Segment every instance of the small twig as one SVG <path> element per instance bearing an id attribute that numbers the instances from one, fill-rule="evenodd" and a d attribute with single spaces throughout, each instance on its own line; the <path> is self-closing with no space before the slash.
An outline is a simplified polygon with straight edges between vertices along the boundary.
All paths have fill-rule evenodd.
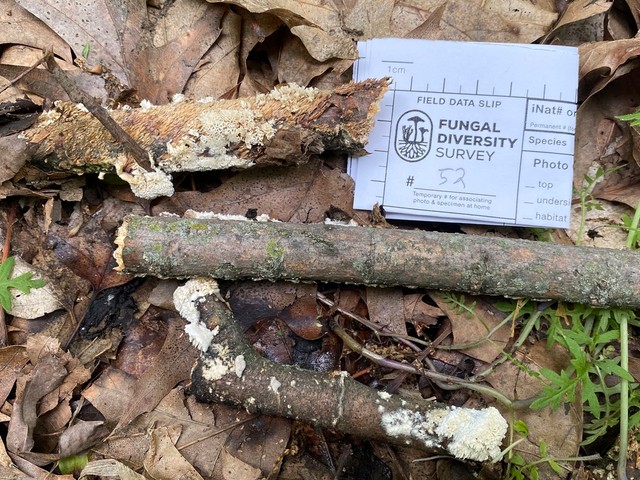
<path id="1" fill-rule="evenodd" d="M 522 405 L 520 400 L 514 401 L 491 387 L 471 382 L 455 377 L 439 373 L 435 371 L 419 368 L 413 365 L 392 360 L 377 354 L 367 349 L 361 345 L 351 337 L 347 333 L 343 328 L 337 325 L 332 325 L 333 332 L 341 338 L 347 347 L 366 358 L 382 367 L 395 369 L 418 375 L 423 375 L 438 382 L 445 382 L 449 384 L 444 387 L 438 383 L 440 387 L 448 390 L 466 388 L 489 396 L 497 400 L 508 407 L 516 409 L 526 407 L 528 405 Z"/>
<path id="2" fill-rule="evenodd" d="M 99 120 L 104 127 L 113 137 L 117 141 L 121 143 L 126 150 L 135 160 L 139 167 L 149 172 L 153 170 L 148 153 L 116 122 L 111 117 L 105 109 L 75 84 L 57 64 L 51 52 L 48 52 L 45 56 L 48 70 L 68 95 L 73 102 L 83 104 L 89 112 Z"/>
<path id="3" fill-rule="evenodd" d="M 387 328 L 379 325 L 338 306 L 321 293 L 317 293 L 317 299 L 322 303 L 339 312 L 362 323 L 377 332 L 396 337 L 400 342 L 421 353 L 413 365 L 395 361 L 372 352 L 361 345 L 354 339 L 341 327 L 334 323 L 332 327 L 333 332 L 341 338 L 347 347 L 380 366 L 393 369 L 410 374 L 422 375 L 432 380 L 440 388 L 444 390 L 455 390 L 465 388 L 493 397 L 510 408 L 517 409 L 527 408 L 536 397 L 518 400 L 512 400 L 496 390 L 478 383 L 480 376 L 476 376 L 477 380 L 470 381 L 439 373 L 433 364 L 427 357 L 427 351 L 421 351 L 411 340 L 381 332 Z M 419 362 L 423 362 L 427 365 L 428 370 L 424 368 Z M 412 338 L 412 340 L 422 341 Z"/>
<path id="4" fill-rule="evenodd" d="M 9 256 L 11 244 L 12 229 L 16 214 L 16 203 L 12 201 L 7 220 L 7 225 L 2 254 L 2 262 L 4 262 Z M 5 312 L 3 308 L 0 308 L 0 346 L 8 345 L 8 334 Z"/>
<path id="5" fill-rule="evenodd" d="M 341 307 L 321 293 L 317 292 L 316 296 L 317 300 L 345 316 L 359 322 L 375 331 L 377 335 L 392 337 L 396 339 L 413 350 L 419 352 L 423 350 L 414 343 L 417 343 L 423 344 L 428 347 L 430 343 L 413 337 L 408 338 L 404 335 L 391 332 L 387 327 L 379 325 L 367 319 Z"/>
<path id="6" fill-rule="evenodd" d="M 252 415 L 245 419 L 234 422 L 220 428 L 212 431 L 208 433 L 204 436 L 198 438 L 179 447 L 176 447 L 178 451 L 180 451 L 202 442 L 222 433 L 226 432 L 255 419 L 259 416 L 256 415 Z"/>
<path id="7" fill-rule="evenodd" d="M 27 75 L 41 64 L 46 61 L 48 52 L 44 52 L 46 53 L 38 60 L 34 64 L 27 68 L 24 72 L 20 74 L 8 83 L 0 88 L 0 93 L 4 92 L 7 89 L 11 86 L 15 84 Z"/>

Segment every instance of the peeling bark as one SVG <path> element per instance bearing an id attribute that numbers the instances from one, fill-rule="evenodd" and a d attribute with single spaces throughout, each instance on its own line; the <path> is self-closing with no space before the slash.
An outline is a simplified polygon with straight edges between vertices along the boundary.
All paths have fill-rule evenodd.
<path id="1" fill-rule="evenodd" d="M 640 254 L 632 251 L 570 246 L 521 240 L 430 232 L 327 225 L 129 216 L 119 230 L 117 257 L 120 269 L 128 273 L 164 277 L 189 277 L 204 275 L 231 280 L 247 278 L 252 279 L 301 281 L 321 281 L 388 286 L 409 286 L 471 293 L 540 299 L 554 299 L 600 306 L 640 307 Z"/>
<path id="2" fill-rule="evenodd" d="M 450 407 L 433 401 L 406 397 L 379 392 L 355 381 L 344 372 L 325 374 L 274 363 L 262 357 L 249 345 L 227 306 L 213 295 L 207 295 L 199 306 L 201 316 L 214 334 L 213 343 L 201 358 L 193 373 L 191 389 L 200 401 L 219 402 L 244 407 L 248 412 L 287 417 L 304 423 L 337 430 L 357 436 L 421 449 L 426 451 L 447 453 L 461 459 L 494 460 L 499 456 L 501 443 L 507 428 L 506 422 L 494 407 L 478 410 Z"/>

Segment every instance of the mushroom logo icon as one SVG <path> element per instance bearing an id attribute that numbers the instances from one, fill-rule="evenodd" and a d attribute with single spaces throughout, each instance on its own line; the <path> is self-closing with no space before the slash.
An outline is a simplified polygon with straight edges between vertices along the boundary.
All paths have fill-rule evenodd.
<path id="1" fill-rule="evenodd" d="M 395 150 L 399 157 L 408 162 L 417 162 L 423 160 L 430 151 L 433 126 L 431 119 L 426 113 L 419 110 L 410 110 L 401 115 L 396 124 L 394 143 Z"/>

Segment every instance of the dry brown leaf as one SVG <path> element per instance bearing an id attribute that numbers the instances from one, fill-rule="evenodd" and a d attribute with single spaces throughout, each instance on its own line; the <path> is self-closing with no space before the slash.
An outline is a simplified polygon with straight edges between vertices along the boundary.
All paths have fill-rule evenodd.
<path id="1" fill-rule="evenodd" d="M 3 439 L 0 439 L 0 467 L 7 468 L 12 467 L 16 468 L 15 467 L 9 456 L 5 447 Z M 16 473 L 20 473 L 22 472 L 18 472 Z"/>
<path id="2" fill-rule="evenodd" d="M 126 372 L 136 378 L 140 378 L 144 372 L 150 368 L 157 362 L 158 356 L 165 342 L 172 314 L 152 307 L 140 318 L 134 322 L 130 322 L 127 326 L 113 366 Z M 172 300 L 168 308 L 174 309 Z"/>
<path id="3" fill-rule="evenodd" d="M 21 480 L 24 478 L 24 474 L 17 468 L 9 456 L 6 450 L 2 439 L 0 439 L 0 478 L 12 479 Z"/>
<path id="4" fill-rule="evenodd" d="M 318 223 L 324 221 L 325 213 L 333 206 L 356 218 L 359 223 L 366 224 L 366 220 L 359 218 L 353 210 L 353 180 L 344 173 L 336 169 L 330 169 L 321 165 L 312 163 L 296 168 L 269 168 L 244 171 L 234 176 L 212 191 L 206 192 L 177 192 L 168 200 L 160 200 L 152 211 L 156 214 L 164 210 L 182 215 L 188 208 L 198 211 L 211 211 L 219 213 L 245 215 L 248 209 L 256 208 L 258 214 L 267 214 L 274 219 L 296 223 Z"/>
<path id="5" fill-rule="evenodd" d="M 60 341 L 56 338 L 55 338 L 41 334 L 38 334 L 31 336 L 27 339 L 26 348 L 26 352 L 32 364 L 36 365 L 44 358 L 48 356 L 56 356 L 60 351 Z"/>
<path id="6" fill-rule="evenodd" d="M 635 27 L 640 26 L 640 1 L 638 0 L 625 0 L 625 3 L 628 5 L 630 13 L 635 21 Z"/>
<path id="7" fill-rule="evenodd" d="M 13 0 L 2 0 L 0 10 L 0 45 L 8 44 L 17 45 L 27 45 L 44 51 L 51 48 L 55 54 L 68 62 L 72 61 L 71 51 L 68 45 L 52 30 L 42 21 L 19 5 Z"/>
<path id="8" fill-rule="evenodd" d="M 424 294 L 420 293 L 413 294 L 404 294 L 404 315 L 405 321 L 413 323 L 418 332 L 427 327 L 435 325 L 438 321 L 437 318 L 445 315 L 440 308 L 432 306 L 423 301 Z"/>
<path id="9" fill-rule="evenodd" d="M 309 285 L 295 285 L 295 299 L 291 304 L 278 313 L 277 318 L 283 321 L 298 336 L 306 340 L 316 340 L 323 336 L 326 332 L 322 323 L 318 321 L 318 311 L 316 297 L 317 289 L 317 285 L 313 284 Z M 281 288 L 289 288 L 288 287 L 281 286 Z"/>
<path id="10" fill-rule="evenodd" d="M 242 30 L 240 54 L 240 72 L 242 79 L 238 91 L 238 97 L 249 96 L 253 96 L 257 93 L 264 93 L 272 89 L 274 77 L 268 82 L 263 82 L 263 77 L 262 72 L 257 72 L 257 68 L 263 69 L 264 65 L 254 65 L 255 62 L 249 60 L 250 54 L 255 54 L 254 50 L 259 45 L 264 45 L 264 42 L 282 26 L 282 21 L 271 14 L 254 15 L 242 9 L 239 13 L 242 18 Z"/>
<path id="11" fill-rule="evenodd" d="M 154 430 L 151 434 L 151 441 L 150 446 L 144 461 L 145 471 L 153 478 L 159 480 L 170 480 L 174 479 L 195 480 L 203 480 L 202 476 L 198 473 L 192 465 L 184 458 L 175 446 L 175 442 L 180 435 L 181 431 L 181 427 L 177 425 L 169 427 L 161 427 Z"/>
<path id="12" fill-rule="evenodd" d="M 440 26 L 443 14 L 446 8 L 447 3 L 445 0 L 441 6 L 435 9 L 423 23 L 404 35 L 404 38 L 431 39 L 435 39 L 440 38 L 441 27 Z"/>
<path id="13" fill-rule="evenodd" d="M 158 282 L 151 291 L 148 297 L 148 302 L 153 306 L 167 310 L 174 310 L 173 295 L 175 290 L 179 285 L 178 281 L 174 279 L 163 279 Z"/>
<path id="14" fill-rule="evenodd" d="M 311 57 L 304 45 L 297 37 L 293 36 L 283 43 L 279 55 L 279 61 L 277 71 L 278 81 L 286 83 L 296 83 L 303 86 L 308 86 L 312 80 L 331 68 L 333 63 L 327 62 L 320 62 Z"/>
<path id="15" fill-rule="evenodd" d="M 72 356 L 69 352 L 63 352 L 60 348 L 60 344 L 58 340 L 53 338 L 38 334 L 27 339 L 27 352 L 33 364 L 38 364 L 44 359 L 54 356 L 62 362 L 67 373 L 62 383 L 57 388 L 40 399 L 38 410 L 39 416 L 54 409 L 61 404 L 67 405 L 71 398 L 74 390 L 90 378 L 90 371 L 82 365 L 80 361 Z M 34 358 L 35 354 L 39 357 Z"/>
<path id="16" fill-rule="evenodd" d="M 28 357 L 24 346 L 13 345 L 0 348 L 0 405 L 4 404 L 12 390 L 16 381 L 21 371 L 28 361 Z"/>
<path id="17" fill-rule="evenodd" d="M 352 7 L 347 9 L 343 14 L 343 21 L 344 29 L 351 32 L 361 39 L 365 39 L 387 37 L 393 36 L 390 23 L 393 10 L 396 3 L 394 0 L 355 0 Z"/>
<path id="18" fill-rule="evenodd" d="M 216 99 L 225 96 L 225 98 L 234 98 L 225 94 L 236 90 L 240 80 L 240 55 L 242 39 L 242 17 L 229 10 L 222 20 L 221 31 L 220 35 L 214 44 L 202 57 L 194 69 L 193 73 L 189 78 L 184 89 L 184 94 L 192 98 L 212 97 Z"/>
<path id="19" fill-rule="evenodd" d="M 607 20 L 610 15 L 606 12 L 586 18 L 580 21 L 568 24 L 561 28 L 553 38 L 552 43 L 569 46 L 578 46 L 585 43 L 592 42 L 599 42 L 604 41 L 607 29 L 610 25 Z M 629 38 L 628 35 L 623 38 Z"/>
<path id="20" fill-rule="evenodd" d="M 49 232 L 48 241 L 59 260 L 79 277 L 90 282 L 95 292 L 126 284 L 135 277 L 124 275 L 114 271 L 115 261 L 112 255 L 114 247 L 107 230 L 115 226 L 124 215 L 141 209 L 132 204 L 112 201 L 104 203 L 102 208 L 94 214 L 75 232 L 70 227 L 53 224 Z"/>
<path id="21" fill-rule="evenodd" d="M 4 48 L 0 56 L 0 63 L 19 66 L 29 67 L 35 64 L 43 58 L 43 50 L 38 49 L 22 45 L 15 45 Z"/>
<path id="22" fill-rule="evenodd" d="M 355 59 L 357 55 L 354 43 L 348 34 L 342 30 L 341 21 L 341 13 L 335 4 L 325 2 L 321 0 L 309 0 L 303 3 L 293 2 L 286 0 L 267 0 L 263 1 L 251 0 L 235 0 L 234 3 L 254 13 L 269 13 L 276 16 L 285 23 L 294 34 L 300 38 L 311 55 L 317 60 L 321 62 L 331 58 L 348 59 Z"/>
<path id="23" fill-rule="evenodd" d="M 252 417 L 244 411 L 222 405 L 215 405 L 215 417 L 211 405 L 198 403 L 191 397 L 185 397 L 184 388 L 176 388 L 171 391 L 152 412 L 140 416 L 126 427 L 118 434 L 110 436 L 98 447 L 93 448 L 103 456 L 123 462 L 135 469 L 141 469 L 151 440 L 149 435 L 152 430 L 161 426 L 172 426 L 179 425 L 182 430 L 176 446 L 188 462 L 209 478 L 221 478 L 221 466 L 218 458 L 230 431 Z M 127 401 L 131 396 L 135 379 L 113 369 L 108 369 L 108 379 L 104 375 L 96 381 L 100 386 L 92 386 L 83 393 L 104 414 L 109 415 L 108 422 L 114 424 L 125 409 Z M 123 402 L 118 397 L 119 393 L 125 397 Z"/>
<path id="24" fill-rule="evenodd" d="M 31 451 L 34 445 L 33 434 L 38 418 L 38 406 L 41 399 L 59 387 L 62 383 L 67 374 L 63 360 L 52 355 L 48 355 L 41 358 L 30 374 L 17 380 L 16 396 L 7 435 L 7 448 L 12 452 L 17 453 Z"/>
<path id="25" fill-rule="evenodd" d="M 245 330 L 255 326 L 262 321 L 270 322 L 275 319 L 281 320 L 297 335 L 307 340 L 316 340 L 326 333 L 322 325 L 317 319 L 318 314 L 316 299 L 317 285 L 295 285 L 288 283 L 256 282 L 235 282 L 229 291 L 229 302 L 233 309 L 236 320 Z M 275 358 L 275 352 L 270 352 L 267 347 L 267 353 L 270 358 Z"/>
<path id="26" fill-rule="evenodd" d="M 610 83 L 607 88 L 590 97 L 578 108 L 576 128 L 574 170 L 574 187 L 578 190 L 582 188 L 584 176 L 592 165 L 597 161 L 601 164 L 619 165 L 622 160 L 615 147 L 619 137 L 629 135 L 628 128 L 625 123 L 615 121 L 616 116 L 633 112 L 637 106 L 637 98 L 640 98 L 640 71 L 636 69 Z"/>
<path id="27" fill-rule="evenodd" d="M 39 68 L 32 70 L 27 73 L 28 67 L 21 66 L 0 64 L 0 76 L 9 79 L 14 79 L 21 75 L 25 75 L 16 84 L 23 92 L 32 93 L 37 95 L 42 98 L 69 101 L 68 95 L 64 91 L 61 86 L 54 81 L 51 75 L 48 71 Z M 96 98 L 106 98 L 105 87 L 105 82 L 101 77 L 83 72 L 79 71 L 68 72 L 68 74 L 82 89 L 90 95 Z"/>
<path id="28" fill-rule="evenodd" d="M 366 287 L 366 301 L 369 314 L 369 319 L 382 327 L 386 327 L 391 332 L 402 335 L 407 335 L 404 312 L 404 297 L 401 288 L 388 288 Z"/>
<path id="29" fill-rule="evenodd" d="M 76 56 L 80 57 L 85 44 L 89 44 L 90 52 L 88 58 L 89 64 L 105 64 L 121 81 L 132 84 L 125 52 L 127 48 L 135 49 L 139 43 L 137 37 L 132 44 L 125 41 L 128 37 L 139 35 L 141 20 L 146 15 L 145 4 L 131 3 L 126 7 L 123 1 L 91 0 L 79 4 L 70 0 L 55 2 L 47 0 L 17 0 L 17 3 L 44 22 L 70 45 Z M 95 19 L 100 19 L 99 25 Z"/>
<path id="30" fill-rule="evenodd" d="M 12 179 L 15 175 L 25 164 L 30 157 L 32 152 L 24 141 L 19 138 L 19 134 L 15 134 L 6 136 L 0 138 L 0 149 L 3 153 L 3 160 L 0 166 L 0 184 Z"/>
<path id="31" fill-rule="evenodd" d="M 28 338 L 25 352 L 35 366 L 29 375 L 19 379 L 16 399 L 9 429 L 8 442 L 9 448 L 20 448 L 19 452 L 30 452 L 34 445 L 33 434 L 37 434 L 39 441 L 37 446 L 39 451 L 51 451 L 57 444 L 57 434 L 64 429 L 71 417 L 70 400 L 74 390 L 89 379 L 91 373 L 68 353 L 61 351 L 59 342 L 55 339 L 38 334 Z M 50 463 L 50 459 L 37 457 L 40 454 L 33 454 L 29 459 L 40 466 Z"/>
<path id="32" fill-rule="evenodd" d="M 234 478 L 253 478 L 254 472 L 260 472 L 259 476 L 254 478 L 263 478 L 268 476 L 279 468 L 278 462 L 282 461 L 283 453 L 288 444 L 291 433 L 291 421 L 287 419 L 276 417 L 260 416 L 237 428 L 232 431 L 222 452 L 222 456 L 228 453 L 227 464 L 223 459 L 223 475 L 227 478 L 232 471 L 227 471 L 226 465 L 236 465 L 238 476 Z"/>
<path id="33" fill-rule="evenodd" d="M 34 433 L 34 438 L 38 439 L 36 446 L 39 451 L 49 452 L 54 451 L 58 443 L 59 436 L 68 425 L 72 418 L 73 413 L 68 399 L 61 398 L 58 404 L 45 413 L 39 416 L 37 427 Z M 30 452 L 31 457 L 24 457 L 37 465 L 44 466 L 52 462 L 51 458 L 47 458 L 47 454 Z M 48 395 L 54 398 L 54 392 Z"/>
<path id="34" fill-rule="evenodd" d="M 489 331 L 498 325 L 506 316 L 495 309 L 488 303 L 477 297 L 473 297 L 474 307 L 469 307 L 473 309 L 473 314 L 466 310 L 460 311 L 455 304 L 445 301 L 441 294 L 430 292 L 431 297 L 451 321 L 454 345 L 460 345 L 485 339 Z M 479 345 L 461 350 L 465 354 L 488 363 L 494 361 L 503 351 L 511 336 L 511 324 L 500 327 L 488 340 L 483 341 Z M 468 297 L 464 304 L 470 304 Z"/>
<path id="35" fill-rule="evenodd" d="M 586 20 L 592 17 L 600 16 L 611 9 L 612 3 L 606 0 L 577 0 L 569 3 L 567 7 L 559 18 L 552 31 L 547 36 L 548 39 L 558 35 L 561 28 L 570 24 Z"/>
<path id="36" fill-rule="evenodd" d="M 635 19 L 631 20 L 626 12 L 615 9 L 610 9 L 606 15 L 606 33 L 608 34 L 607 38 L 613 40 L 620 40 L 634 37 L 637 30 L 635 27 Z"/>
<path id="37" fill-rule="evenodd" d="M 348 35 L 338 35 L 334 32 L 328 32 L 318 27 L 305 25 L 298 25 L 290 28 L 291 33 L 298 37 L 306 47 L 311 57 L 320 62 L 324 62 L 335 58 L 343 60 L 354 60 L 357 56 L 357 51 L 353 41 Z"/>
<path id="38" fill-rule="evenodd" d="M 82 470 L 79 478 L 82 479 L 88 476 L 113 477 L 119 480 L 145 480 L 144 476 L 137 473 L 119 461 L 111 459 L 107 459 L 103 460 L 97 460 L 89 462 Z"/>
<path id="39" fill-rule="evenodd" d="M 627 179 L 626 181 L 613 183 L 609 182 L 605 179 L 602 184 L 597 185 L 593 192 L 593 196 L 596 198 L 625 204 L 635 210 L 640 200 L 640 179 L 637 175 Z"/>
<path id="40" fill-rule="evenodd" d="M 131 398 L 135 387 L 135 378 L 118 369 L 109 367 L 103 371 L 101 375 L 86 388 L 82 392 L 82 396 L 90 402 L 103 416 L 109 425 L 113 426 L 118 422 Z"/>
<path id="41" fill-rule="evenodd" d="M 188 379 L 198 356 L 197 349 L 191 345 L 184 331 L 182 322 L 171 322 L 163 347 L 152 366 L 143 373 L 136 383 L 132 396 L 114 431 L 121 430 L 139 415 L 153 410 L 158 404 L 173 388 L 178 382 Z"/>
<path id="42" fill-rule="evenodd" d="M 166 16 L 156 26 L 153 46 L 133 53 L 128 65 L 135 80 L 135 85 L 141 98 L 145 98 L 155 104 L 166 104 L 174 94 L 181 93 L 199 61 L 220 35 L 222 20 L 228 8 L 222 5 L 211 5 L 195 0 L 180 0 L 170 6 Z"/>
<path id="43" fill-rule="evenodd" d="M 61 458 L 75 454 L 79 454 L 88 449 L 97 443 L 109 433 L 103 426 L 105 422 L 99 421 L 86 421 L 78 420 L 75 424 L 66 429 L 60 436 L 58 441 L 59 453 L 59 457 Z"/>
<path id="44" fill-rule="evenodd" d="M 395 4 L 391 20 L 391 30 L 394 36 L 403 36 L 423 24 L 439 8 L 446 2 L 439 29 L 431 38 L 445 40 L 530 43 L 546 34 L 557 18 L 554 4 L 549 1 L 530 2 L 526 0 L 505 2 L 501 0 L 440 0 L 409 0 Z"/>
<path id="45" fill-rule="evenodd" d="M 640 39 L 628 39 L 606 42 L 596 42 L 584 44 L 579 47 L 579 51 L 580 65 L 579 69 L 580 87 L 584 97 L 585 94 L 592 95 L 603 89 L 606 85 L 617 77 L 616 73 L 619 68 L 627 62 L 632 59 L 640 56 Z"/>
<path id="46" fill-rule="evenodd" d="M 223 474 L 222 478 L 225 480 L 258 480 L 263 478 L 262 474 L 259 468 L 254 467 L 236 457 L 225 448 L 221 453 L 220 459 L 222 466 Z"/>

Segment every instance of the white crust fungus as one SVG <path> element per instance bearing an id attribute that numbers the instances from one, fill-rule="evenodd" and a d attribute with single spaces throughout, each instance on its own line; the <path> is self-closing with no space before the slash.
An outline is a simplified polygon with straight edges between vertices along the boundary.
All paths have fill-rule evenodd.
<path id="1" fill-rule="evenodd" d="M 239 355 L 235 357 L 234 366 L 235 373 L 238 378 L 241 378 L 244 371 L 246 367 L 246 361 L 243 355 Z"/>
<path id="2" fill-rule="evenodd" d="M 267 121 L 261 118 L 252 109 L 226 109 L 202 112 L 199 116 L 200 127 L 192 129 L 183 137 L 175 143 L 167 142 L 167 149 L 168 158 L 160 163 L 166 172 L 177 171 L 201 171 L 222 169 L 235 167 L 246 168 L 254 163 L 250 160 L 227 154 L 227 147 L 232 144 L 243 143 L 248 149 L 255 145 L 260 145 L 274 136 L 276 131 L 272 120 Z"/>
<path id="3" fill-rule="evenodd" d="M 239 101 L 240 108 L 232 108 L 208 109 L 199 114 L 191 129 L 180 138 L 168 142 L 166 146 L 166 154 L 157 159 L 158 167 L 151 172 L 147 172 L 135 166 L 133 171 L 124 171 L 124 167 L 132 165 L 124 155 L 115 162 L 117 175 L 130 184 L 133 192 L 138 198 L 153 199 L 162 196 L 170 196 L 174 193 L 170 172 L 190 172 L 252 167 L 254 163 L 250 158 L 229 154 L 228 149 L 231 145 L 239 145 L 248 149 L 262 145 L 276 134 L 275 121 L 264 118 L 258 109 L 270 102 L 278 102 L 279 108 L 294 113 L 317 97 L 320 93 L 319 89 L 302 87 L 295 84 L 291 84 L 279 88 L 267 94 L 256 95 L 255 101 Z M 157 107 L 147 100 L 143 100 L 140 106 L 144 112 Z M 185 95 L 177 94 L 172 99 L 173 104 L 187 101 Z M 204 99 L 199 103 L 210 103 L 211 98 Z M 81 110 L 82 104 L 75 107 Z"/>
<path id="4" fill-rule="evenodd" d="M 278 393 L 278 391 L 281 385 L 281 381 L 280 383 L 276 378 L 272 376 L 270 379 L 270 387 L 269 387 L 274 393 Z"/>
<path id="5" fill-rule="evenodd" d="M 171 176 L 156 167 L 150 172 L 145 171 L 135 163 L 131 172 L 125 172 L 124 167 L 130 163 L 126 155 L 122 155 L 115 161 L 116 174 L 130 185 L 132 191 L 136 197 L 147 199 L 154 199 L 161 196 L 170 196 L 174 194 L 174 189 Z"/>
<path id="6" fill-rule="evenodd" d="M 140 108 L 144 111 L 151 110 L 149 109 L 155 108 L 155 105 L 148 100 L 147 99 L 143 99 L 140 103 Z"/>
<path id="7" fill-rule="evenodd" d="M 203 363 L 202 373 L 204 378 L 211 382 L 221 379 L 223 376 L 227 375 L 234 366 L 233 362 L 229 362 L 229 352 L 227 346 L 219 345 L 220 349 L 215 357 L 206 358 Z"/>
<path id="8" fill-rule="evenodd" d="M 384 400 L 388 401 L 391 396 L 392 396 L 390 393 L 382 391 L 379 391 L 378 394 L 379 397 Z"/>
<path id="9" fill-rule="evenodd" d="M 282 106 L 282 108 L 294 113 L 306 102 L 310 102 L 314 100 L 320 91 L 312 87 L 303 87 L 295 83 L 291 83 L 287 85 L 279 87 L 266 94 L 260 94 L 256 96 L 256 105 L 261 106 L 270 101 L 278 101 Z"/>
<path id="10" fill-rule="evenodd" d="M 507 423 L 497 409 L 493 407 L 479 410 L 464 408 L 450 407 L 452 408 L 436 409 L 425 414 L 405 409 L 401 409 L 382 414 L 382 425 L 388 435 L 397 437 L 401 436 L 410 437 L 420 440 L 429 448 L 437 447 L 446 448 L 455 458 L 479 461 L 491 460 L 495 461 L 499 460 L 501 451 L 501 444 L 508 427 Z"/>
<path id="11" fill-rule="evenodd" d="M 211 344 L 217 332 L 217 327 L 213 331 L 208 329 L 206 325 L 200 321 L 200 314 L 197 307 L 198 303 L 203 301 L 205 296 L 212 294 L 222 298 L 217 283 L 214 279 L 206 277 L 197 277 L 186 282 L 183 286 L 176 288 L 173 295 L 174 305 L 181 316 L 190 323 L 185 327 L 185 331 L 189 336 L 191 343 L 201 351 L 206 352 Z"/>
<path id="12" fill-rule="evenodd" d="M 208 329 L 202 322 L 188 323 L 184 329 L 188 335 L 191 343 L 202 352 L 206 352 L 211 344 L 216 332 Z"/>
<path id="13" fill-rule="evenodd" d="M 183 218 L 196 219 L 206 219 L 229 220 L 245 221 L 268 222 L 280 222 L 279 220 L 271 218 L 269 215 L 265 214 L 258 215 L 255 219 L 252 220 L 243 215 L 226 214 L 211 212 L 206 212 L 187 209 L 183 215 Z"/>

